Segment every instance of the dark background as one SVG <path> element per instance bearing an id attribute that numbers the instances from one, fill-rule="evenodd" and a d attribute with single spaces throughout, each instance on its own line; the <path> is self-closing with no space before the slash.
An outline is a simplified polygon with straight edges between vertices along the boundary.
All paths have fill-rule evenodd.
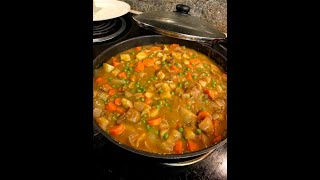
<path id="1" fill-rule="evenodd" d="M 2 131 L 3 135 L 2 150 L 5 176 L 13 179 L 18 177 L 38 179 L 90 179 L 92 175 L 92 124 L 91 120 L 92 110 L 92 78 L 92 6 L 91 1 L 69 1 L 34 2 L 24 1 L 2 5 L 2 75 L 3 106 Z M 237 1 L 228 1 L 228 100 L 232 99 L 228 104 L 228 179 L 269 179 L 293 177 L 303 179 L 308 179 L 317 174 L 317 167 L 310 164 L 318 162 L 317 144 L 318 126 L 312 124 L 318 121 L 317 96 L 317 57 L 318 51 L 317 6 L 303 2 L 291 2 L 281 4 L 277 2 Z"/>

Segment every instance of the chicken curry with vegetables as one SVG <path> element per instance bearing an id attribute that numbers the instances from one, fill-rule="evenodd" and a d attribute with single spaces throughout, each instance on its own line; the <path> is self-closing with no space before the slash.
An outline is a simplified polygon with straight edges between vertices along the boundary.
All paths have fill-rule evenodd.
<path id="1" fill-rule="evenodd" d="M 200 150 L 218 143 L 224 139 L 227 135 L 227 75 L 207 56 L 197 51 L 178 44 L 156 44 L 136 47 L 119 54 L 110 59 L 99 68 L 94 70 L 93 81 L 93 116 L 99 127 L 120 143 L 128 145 L 139 150 L 160 154 L 181 154 Z"/>

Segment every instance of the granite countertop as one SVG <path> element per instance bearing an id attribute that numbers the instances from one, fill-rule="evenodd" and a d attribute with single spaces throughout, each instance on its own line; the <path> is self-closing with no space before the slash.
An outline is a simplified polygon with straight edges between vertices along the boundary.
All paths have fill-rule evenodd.
<path id="1" fill-rule="evenodd" d="M 121 0 L 126 2 L 130 5 L 132 9 L 139 11 L 175 11 L 176 4 L 183 4 L 189 6 L 191 9 L 189 13 L 190 15 L 202 18 L 207 21 L 212 23 L 217 29 L 224 33 L 227 33 L 227 0 Z"/>

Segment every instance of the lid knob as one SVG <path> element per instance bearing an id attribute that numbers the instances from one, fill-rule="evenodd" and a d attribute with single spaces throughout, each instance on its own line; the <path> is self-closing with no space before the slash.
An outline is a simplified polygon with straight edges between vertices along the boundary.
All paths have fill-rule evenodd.
<path id="1" fill-rule="evenodd" d="M 181 4 L 177 4 L 176 7 L 176 11 L 180 13 L 187 14 L 188 14 L 189 10 L 190 12 L 190 7 L 186 5 Z"/>

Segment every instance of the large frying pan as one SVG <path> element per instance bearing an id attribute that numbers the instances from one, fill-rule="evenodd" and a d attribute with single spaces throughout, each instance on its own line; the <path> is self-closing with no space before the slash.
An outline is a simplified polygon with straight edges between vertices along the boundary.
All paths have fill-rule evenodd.
<path id="1" fill-rule="evenodd" d="M 93 69 L 99 68 L 100 66 L 113 56 L 124 51 L 137 46 L 153 44 L 168 44 L 177 43 L 181 45 L 198 51 L 206 55 L 216 62 L 227 73 L 227 58 L 223 55 L 225 52 L 220 53 L 212 47 L 203 44 L 198 42 L 191 41 L 179 39 L 174 38 L 160 35 L 150 35 L 148 36 L 142 36 L 130 39 L 124 41 L 114 45 L 104 51 L 94 59 L 93 64 Z M 140 156 L 139 158 L 153 159 L 153 160 L 161 162 L 178 162 L 196 158 L 210 152 L 223 145 L 227 142 L 227 138 L 224 139 L 219 143 L 213 146 L 194 152 L 187 153 L 183 154 L 170 154 L 164 155 L 147 152 L 135 149 L 131 147 L 124 144 L 120 144 L 98 126 L 95 120 L 93 120 L 94 127 L 105 137 L 115 145 L 120 147 L 133 154 Z"/>

